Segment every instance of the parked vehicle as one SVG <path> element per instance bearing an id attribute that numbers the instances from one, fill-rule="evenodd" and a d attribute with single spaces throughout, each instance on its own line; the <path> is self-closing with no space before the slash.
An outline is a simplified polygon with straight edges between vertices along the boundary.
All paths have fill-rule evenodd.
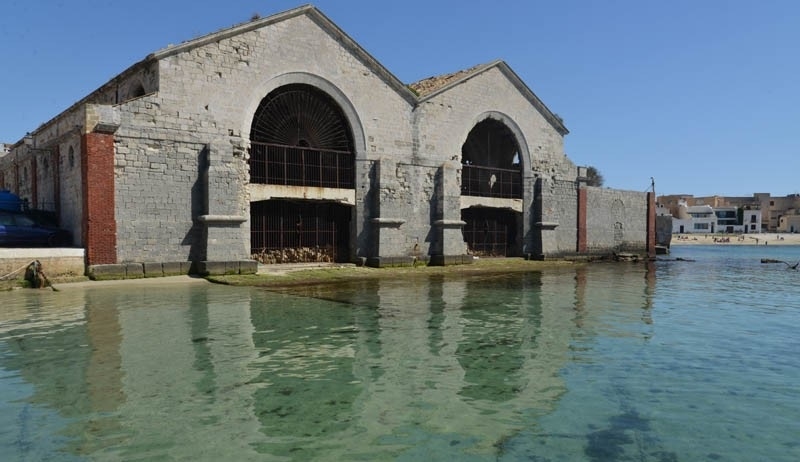
<path id="1" fill-rule="evenodd" d="M 72 242 L 72 236 L 68 231 L 41 223 L 29 216 L 23 213 L 8 212 L 0 210 L 0 247 L 31 247 L 48 246 L 52 247 L 61 246 L 69 246 Z"/>
<path id="2" fill-rule="evenodd" d="M 25 210 L 25 203 L 20 197 L 13 193 L 9 191 L 4 189 L 0 189 L 0 210 L 5 211 L 19 212 Z"/>

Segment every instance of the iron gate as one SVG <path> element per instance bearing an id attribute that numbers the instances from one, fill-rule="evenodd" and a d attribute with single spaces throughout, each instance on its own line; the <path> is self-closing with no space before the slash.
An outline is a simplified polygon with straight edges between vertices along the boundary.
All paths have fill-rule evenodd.
<path id="1" fill-rule="evenodd" d="M 467 208 L 462 211 L 462 220 L 466 223 L 463 229 L 464 239 L 472 255 L 487 257 L 501 257 L 510 256 L 512 248 L 515 242 L 516 230 L 516 214 L 510 211 L 487 208 Z"/>
<path id="2" fill-rule="evenodd" d="M 251 203 L 251 250 L 252 258 L 262 263 L 333 262 L 346 261 L 348 257 L 349 237 L 350 207 L 338 203 L 278 200 L 270 200 Z"/>

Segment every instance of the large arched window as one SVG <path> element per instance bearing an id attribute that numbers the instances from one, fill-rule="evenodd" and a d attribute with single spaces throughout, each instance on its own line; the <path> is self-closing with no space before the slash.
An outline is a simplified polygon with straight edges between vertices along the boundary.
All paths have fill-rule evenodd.
<path id="1" fill-rule="evenodd" d="M 251 145 L 250 164 L 251 182 L 256 183 L 295 186 L 311 186 L 335 188 L 354 188 L 354 150 L 351 129 L 342 111 L 329 95 L 312 86 L 303 84 L 290 84 L 274 90 L 263 99 L 255 113 L 251 127 Z"/>
<path id="2" fill-rule="evenodd" d="M 500 121 L 489 118 L 478 123 L 470 132 L 462 148 L 462 195 L 507 198 L 522 198 L 520 151 L 516 138 L 509 128 Z"/>

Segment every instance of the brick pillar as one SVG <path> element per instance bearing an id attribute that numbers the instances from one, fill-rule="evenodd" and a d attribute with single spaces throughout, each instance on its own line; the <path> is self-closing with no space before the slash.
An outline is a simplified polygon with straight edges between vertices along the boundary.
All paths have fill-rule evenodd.
<path id="1" fill-rule="evenodd" d="M 584 186 L 577 189 L 577 253 L 587 253 L 587 190 Z"/>
<path id="2" fill-rule="evenodd" d="M 114 179 L 114 134 L 93 132 L 82 135 L 81 160 L 83 202 L 83 240 L 85 247 L 87 265 L 104 264 L 112 264 L 117 262 L 116 243 L 115 198 Z"/>
<path id="3" fill-rule="evenodd" d="M 655 194 L 654 192 L 647 192 L 647 227 L 646 231 L 647 235 L 646 237 L 647 241 L 647 254 L 649 258 L 656 258 L 656 217 Z"/>

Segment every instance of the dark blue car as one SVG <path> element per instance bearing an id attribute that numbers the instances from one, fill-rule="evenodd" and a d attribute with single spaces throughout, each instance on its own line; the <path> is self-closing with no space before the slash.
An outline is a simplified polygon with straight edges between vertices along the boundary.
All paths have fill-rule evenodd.
<path id="1" fill-rule="evenodd" d="M 51 247 L 71 245 L 71 236 L 69 232 L 58 228 L 39 223 L 31 217 L 23 213 L 19 213 L 0 211 L 0 247 L 32 247 L 49 246 Z"/>

